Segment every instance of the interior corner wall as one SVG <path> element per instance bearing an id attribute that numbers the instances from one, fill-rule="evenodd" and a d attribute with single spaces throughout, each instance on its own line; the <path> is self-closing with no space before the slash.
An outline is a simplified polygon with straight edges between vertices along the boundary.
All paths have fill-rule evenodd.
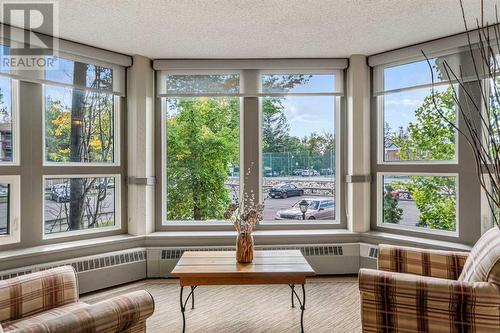
<path id="1" fill-rule="evenodd" d="M 154 82 L 155 78 L 151 60 L 142 56 L 134 56 L 132 66 L 127 69 L 127 116 L 128 122 L 127 126 L 128 132 L 127 138 L 128 154 L 127 182 L 128 186 L 128 233 L 134 235 L 144 235 L 154 231 L 155 211 L 155 159 L 154 155 L 155 133 L 155 86 Z"/>
<path id="2" fill-rule="evenodd" d="M 367 57 L 362 55 L 354 55 L 350 57 L 347 73 L 347 157 L 348 160 L 347 165 L 347 223 L 349 231 L 358 232 L 365 232 L 370 230 L 370 150 L 377 146 L 370 143 L 370 69 L 367 63 Z"/>

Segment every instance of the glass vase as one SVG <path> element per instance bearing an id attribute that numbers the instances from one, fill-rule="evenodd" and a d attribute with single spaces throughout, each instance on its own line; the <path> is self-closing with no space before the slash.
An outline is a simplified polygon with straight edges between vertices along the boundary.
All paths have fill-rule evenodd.
<path id="1" fill-rule="evenodd" d="M 254 246 L 253 235 L 250 233 L 238 233 L 236 245 L 236 259 L 238 263 L 250 263 L 253 261 L 254 253 Z"/>

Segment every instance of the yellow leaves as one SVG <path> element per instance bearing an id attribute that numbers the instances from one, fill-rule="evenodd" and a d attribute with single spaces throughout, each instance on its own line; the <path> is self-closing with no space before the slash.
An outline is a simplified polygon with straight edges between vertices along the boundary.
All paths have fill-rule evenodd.
<path id="1" fill-rule="evenodd" d="M 102 147 L 102 143 L 96 135 L 95 138 L 94 136 L 90 142 L 90 146 L 93 150 L 100 151 L 101 147 Z"/>
<path id="2" fill-rule="evenodd" d="M 71 114 L 67 112 L 64 112 L 59 114 L 56 118 L 52 120 L 52 125 L 53 123 L 56 127 L 57 126 L 54 130 L 54 135 L 58 137 L 64 136 L 71 128 Z"/>

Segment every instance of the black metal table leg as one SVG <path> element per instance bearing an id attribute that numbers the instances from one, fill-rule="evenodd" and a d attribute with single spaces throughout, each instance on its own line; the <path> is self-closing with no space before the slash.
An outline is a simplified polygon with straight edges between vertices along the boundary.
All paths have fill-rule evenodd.
<path id="1" fill-rule="evenodd" d="M 194 297 L 195 299 L 194 293 L 194 289 L 196 288 L 195 286 L 191 286 L 191 290 L 192 296 L 191 301 L 192 299 L 192 308 L 190 309 L 194 309 L 195 305 L 194 306 L 195 302 Z"/>
<path id="2" fill-rule="evenodd" d="M 306 297 L 305 290 L 305 286 L 306 285 L 302 284 L 302 301 L 299 296 L 295 290 L 295 285 L 289 285 L 292 290 L 292 303 L 292 307 L 294 307 L 294 301 L 293 299 L 296 297 L 299 303 L 301 311 L 301 332 L 304 333 L 304 316 Z"/>
<path id="3" fill-rule="evenodd" d="M 186 299 L 184 301 L 183 298 L 183 292 L 184 286 L 181 286 L 180 293 L 180 303 L 183 325 L 182 332 L 184 333 L 185 331 L 186 324 L 185 315 L 185 311 L 187 303 L 191 297 L 192 305 L 192 309 L 194 309 L 194 291 L 196 288 L 196 286 L 191 286 L 191 290 Z"/>

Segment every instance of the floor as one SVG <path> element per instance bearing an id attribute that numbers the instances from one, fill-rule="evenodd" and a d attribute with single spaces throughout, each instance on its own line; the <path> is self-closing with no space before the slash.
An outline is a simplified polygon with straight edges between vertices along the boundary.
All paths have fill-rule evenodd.
<path id="1" fill-rule="evenodd" d="M 187 333 L 251 333 L 271 333 L 300 332 L 300 308 L 291 309 L 290 288 L 286 285 L 262 286 L 222 286 L 200 287 L 196 289 L 195 310 L 186 310 Z M 337 276 L 333 277 L 319 277 L 308 279 L 306 291 L 305 332 L 320 333 L 356 333 L 361 331 L 358 287 L 356 276 Z M 150 292 L 155 300 L 155 312 L 147 323 L 147 333 L 166 332 L 182 332 L 182 319 L 179 307 L 179 287 L 176 279 L 150 279 L 84 295 L 82 301 L 92 303 L 131 291 L 144 289 Z"/>

